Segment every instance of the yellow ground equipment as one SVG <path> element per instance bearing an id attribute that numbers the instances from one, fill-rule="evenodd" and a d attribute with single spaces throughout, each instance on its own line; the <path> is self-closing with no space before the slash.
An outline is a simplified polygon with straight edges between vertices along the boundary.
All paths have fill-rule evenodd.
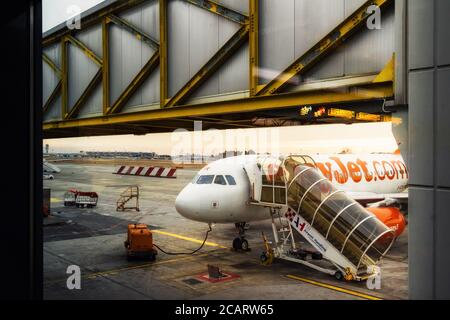
<path id="1" fill-rule="evenodd" d="M 153 248 L 153 244 L 152 233 L 148 228 L 146 224 L 128 224 L 128 234 L 127 239 L 124 243 L 125 247 L 127 251 L 127 256 L 128 260 L 135 258 L 147 258 L 153 261 L 157 255 L 157 251 Z"/>

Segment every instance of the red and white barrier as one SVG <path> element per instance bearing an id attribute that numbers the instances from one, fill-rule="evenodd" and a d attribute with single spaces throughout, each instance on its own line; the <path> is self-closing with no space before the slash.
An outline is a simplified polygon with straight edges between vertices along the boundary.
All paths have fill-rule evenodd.
<path id="1" fill-rule="evenodd" d="M 151 167 L 129 166 L 120 166 L 113 174 L 126 175 L 130 175 L 148 177 L 171 178 L 176 178 L 176 174 L 177 168 Z"/>

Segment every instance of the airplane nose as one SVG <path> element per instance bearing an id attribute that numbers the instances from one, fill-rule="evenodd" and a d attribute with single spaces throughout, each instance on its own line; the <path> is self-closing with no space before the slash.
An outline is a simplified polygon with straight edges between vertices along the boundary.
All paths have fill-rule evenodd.
<path id="1" fill-rule="evenodd" d="M 195 214 L 195 209 L 193 201 L 189 196 L 186 191 L 187 190 L 183 190 L 177 197 L 175 201 L 175 207 L 178 213 L 183 216 L 190 219 L 193 219 Z"/>

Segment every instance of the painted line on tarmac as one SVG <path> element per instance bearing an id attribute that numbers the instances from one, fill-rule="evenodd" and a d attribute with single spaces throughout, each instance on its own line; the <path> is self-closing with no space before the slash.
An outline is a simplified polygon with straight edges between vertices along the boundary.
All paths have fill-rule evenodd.
<path id="1" fill-rule="evenodd" d="M 62 199 L 56 198 L 51 198 L 50 201 L 51 203 L 62 202 Z"/>
<path id="2" fill-rule="evenodd" d="M 92 273 L 84 275 L 80 278 L 85 279 L 94 279 L 99 276 L 112 275 L 116 275 L 120 272 L 128 271 L 130 270 L 141 269 L 154 266 L 172 263 L 185 260 L 192 260 L 196 258 L 207 256 L 210 254 L 202 254 L 191 256 L 183 257 L 160 261 L 133 266 L 120 268 Z M 44 284 L 50 284 L 67 281 L 67 278 L 62 278 L 48 281 L 44 281 Z"/>
<path id="3" fill-rule="evenodd" d="M 384 299 L 378 297 L 351 290 L 324 283 L 292 275 L 288 275 L 285 277 L 295 280 L 303 282 L 321 287 L 333 290 L 339 292 L 354 296 L 368 300 L 382 300 Z"/>
<path id="4" fill-rule="evenodd" d="M 193 256 L 183 257 L 166 260 L 150 263 L 140 265 L 121 268 L 114 269 L 110 270 L 93 273 L 86 275 L 85 278 L 89 278 L 92 279 L 97 277 L 98 276 L 111 275 L 115 275 L 121 272 L 132 270 L 145 268 L 160 265 L 172 263 L 185 260 L 192 260 L 199 257 L 203 257 L 209 255 L 205 253 L 206 254 L 202 254 Z"/>
<path id="5" fill-rule="evenodd" d="M 151 230 L 152 233 L 154 233 L 168 236 L 184 240 L 196 243 L 202 244 L 204 240 L 200 240 L 184 236 L 177 234 L 167 232 L 159 230 Z M 227 249 L 227 247 L 221 245 L 216 243 L 210 242 L 205 242 L 205 245 L 213 247 L 219 247 L 217 248 Z"/>

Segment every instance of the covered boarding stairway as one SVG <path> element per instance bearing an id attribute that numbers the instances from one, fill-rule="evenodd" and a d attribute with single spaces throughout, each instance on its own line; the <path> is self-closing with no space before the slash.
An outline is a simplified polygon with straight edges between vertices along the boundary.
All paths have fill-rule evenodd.
<path id="1" fill-rule="evenodd" d="M 315 162 L 308 156 L 290 156 L 283 159 L 268 157 L 261 157 L 255 162 L 245 166 L 245 170 L 249 178 L 252 188 L 251 198 L 254 205 L 269 207 L 272 212 L 272 224 L 274 236 L 274 243 L 270 244 L 265 237 L 266 247 L 266 252 L 261 256 L 263 261 L 278 258 L 301 263 L 320 271 L 348 280 L 362 280 L 380 271 L 376 265 L 389 250 L 395 239 L 394 232 L 386 226 L 371 213 L 344 192 L 336 189 L 315 167 Z M 318 251 L 319 255 L 333 264 L 335 268 L 327 268 L 298 254 L 299 250 L 296 245 L 293 233 L 294 229 L 299 233 Z"/>

